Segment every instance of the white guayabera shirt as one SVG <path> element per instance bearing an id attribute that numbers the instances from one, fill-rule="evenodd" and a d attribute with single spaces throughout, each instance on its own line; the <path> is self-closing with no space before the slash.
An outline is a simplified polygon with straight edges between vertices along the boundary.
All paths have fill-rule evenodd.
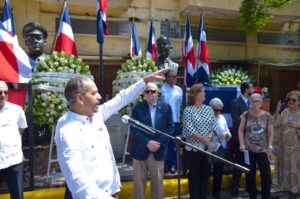
<path id="1" fill-rule="evenodd" d="M 25 115 L 23 110 L 20 106 L 13 104 L 7 101 L 4 106 L 0 111 L 0 170 L 21 163 L 23 160 L 22 146 L 21 137 L 19 129 L 23 129 L 27 128 L 27 124 Z"/>
<path id="2" fill-rule="evenodd" d="M 126 89 L 121 91 L 119 94 L 109 101 L 100 106 L 98 112 L 94 114 L 92 118 L 85 116 L 79 115 L 73 112 L 69 111 L 60 118 L 57 124 L 55 139 L 57 146 L 57 155 L 59 164 L 68 186 L 72 193 L 74 199 L 107 199 L 120 190 L 120 177 L 117 168 L 111 145 L 108 131 L 104 123 L 111 115 L 138 97 L 146 86 L 143 80 L 138 81 L 138 82 Z"/>

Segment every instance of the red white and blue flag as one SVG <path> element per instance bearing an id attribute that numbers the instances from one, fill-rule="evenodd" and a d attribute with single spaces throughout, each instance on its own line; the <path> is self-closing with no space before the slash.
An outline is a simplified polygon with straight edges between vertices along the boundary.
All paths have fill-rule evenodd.
<path id="1" fill-rule="evenodd" d="M 136 56 L 140 56 L 141 54 L 141 50 L 140 46 L 137 32 L 136 27 L 134 23 L 132 23 L 131 41 L 130 54 L 130 55 L 132 58 Z"/>
<path id="2" fill-rule="evenodd" d="M 58 31 L 54 50 L 60 52 L 62 51 L 69 55 L 71 55 L 78 56 L 77 51 L 76 45 L 74 39 L 71 23 L 68 11 L 66 1 L 63 6 L 63 9 L 61 15 L 59 27 Z"/>
<path id="3" fill-rule="evenodd" d="M 198 83 L 202 83 L 207 84 L 209 81 L 209 55 L 206 37 L 206 34 L 204 30 L 203 19 L 203 15 L 201 15 L 200 18 L 200 22 L 198 30 L 197 41 L 197 53 L 196 51 L 197 63 L 196 61 L 197 66 L 196 81 Z"/>
<path id="4" fill-rule="evenodd" d="M 102 45 L 103 45 L 104 41 L 104 35 L 108 35 L 108 28 L 106 22 L 106 14 L 107 4 L 107 0 L 97 0 L 97 42 Z"/>
<path id="5" fill-rule="evenodd" d="M 14 24 L 14 21 L 12 12 L 11 7 L 9 1 L 10 0 L 6 0 L 5 3 L 3 11 L 3 15 L 2 20 L 3 25 L 7 31 L 13 38 L 15 41 L 16 42 L 18 43 L 18 41 Z"/>
<path id="6" fill-rule="evenodd" d="M 155 61 L 157 57 L 157 48 L 155 36 L 155 31 L 153 26 L 153 22 L 151 19 L 150 29 L 149 33 L 147 49 L 146 56 L 151 59 Z"/>
<path id="7" fill-rule="evenodd" d="M 25 52 L 7 31 L 3 24 L 1 22 L 0 24 L 0 76 L 0 80 L 7 82 L 16 83 L 26 83 L 30 80 L 30 76 L 32 68 L 30 64 L 30 60 L 26 53 Z"/>
<path id="8" fill-rule="evenodd" d="M 185 83 L 187 87 L 191 87 L 195 82 L 194 75 L 196 73 L 195 62 L 196 61 L 194 52 L 193 39 L 192 39 L 190 23 L 189 19 L 189 15 L 187 13 L 186 20 L 186 28 L 184 36 L 184 39 L 182 47 L 182 58 L 185 65 Z"/>

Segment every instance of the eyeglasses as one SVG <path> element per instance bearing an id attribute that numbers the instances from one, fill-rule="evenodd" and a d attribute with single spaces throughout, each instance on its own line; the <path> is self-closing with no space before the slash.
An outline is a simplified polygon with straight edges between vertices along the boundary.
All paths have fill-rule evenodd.
<path id="1" fill-rule="evenodd" d="M 213 109 L 214 112 L 222 112 L 222 109 Z"/>
<path id="2" fill-rule="evenodd" d="M 8 91 L 0 91 L 0 94 L 3 95 L 3 94 L 6 95 L 8 94 Z"/>
<path id="3" fill-rule="evenodd" d="M 154 94 L 158 91 L 154 90 L 145 90 L 144 93 L 147 94 Z"/>
<path id="4" fill-rule="evenodd" d="M 288 103 L 290 101 L 292 101 L 294 103 L 298 100 L 294 98 L 287 98 Z"/>
<path id="5" fill-rule="evenodd" d="M 257 100 L 253 100 L 250 102 L 255 103 L 261 103 L 263 101 Z"/>

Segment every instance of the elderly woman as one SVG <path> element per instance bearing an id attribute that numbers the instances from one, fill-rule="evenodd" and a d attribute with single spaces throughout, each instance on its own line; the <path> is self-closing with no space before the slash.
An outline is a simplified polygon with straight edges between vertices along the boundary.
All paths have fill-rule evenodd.
<path id="1" fill-rule="evenodd" d="M 246 112 L 241 115 L 241 120 L 238 133 L 239 133 L 240 150 L 245 153 L 245 156 L 249 155 L 249 161 L 250 173 L 246 174 L 246 177 L 248 192 L 250 196 L 250 199 L 257 199 L 256 176 L 256 163 L 258 166 L 260 171 L 261 183 L 261 191 L 262 199 L 270 199 L 271 181 L 270 161 L 272 157 L 272 153 L 273 131 L 272 119 L 271 114 L 261 109 L 262 105 L 262 95 L 255 93 L 250 96 L 250 102 L 252 109 Z"/>
<path id="2" fill-rule="evenodd" d="M 217 130 L 217 122 L 213 112 L 212 108 L 202 103 L 205 101 L 205 95 L 204 88 L 202 84 L 194 84 L 190 89 L 188 95 L 188 102 L 189 106 L 184 109 L 183 116 L 183 135 L 186 139 L 186 143 L 187 142 L 199 148 L 204 149 L 208 148 L 208 150 L 213 151 L 215 146 L 211 141 L 212 133 Z M 189 166 L 189 174 L 188 179 L 190 195 L 190 199 L 204 199 L 207 197 L 208 187 L 208 183 L 210 166 L 208 163 L 206 155 L 187 146 L 184 148 L 187 152 L 187 159 L 190 160 L 188 164 Z"/>
<path id="3" fill-rule="evenodd" d="M 279 112 L 281 105 L 281 101 L 278 102 L 275 114 L 275 120 L 274 127 L 280 127 L 281 133 L 280 131 L 279 140 L 280 140 L 277 159 L 275 173 L 276 178 L 275 179 L 280 187 L 285 191 L 287 191 L 296 196 L 296 198 L 300 197 L 300 157 L 299 153 L 300 145 L 300 92 L 296 91 L 293 91 L 287 94 L 287 100 L 288 106 L 279 116 Z"/>
<path id="4" fill-rule="evenodd" d="M 213 136 L 213 143 L 215 143 L 215 146 L 214 151 L 216 151 L 223 147 L 225 149 L 227 149 L 227 143 L 231 138 L 232 136 L 230 132 L 226 121 L 224 116 L 221 113 L 224 106 L 223 102 L 218 98 L 213 98 L 209 103 L 209 104 L 212 108 L 215 116 L 216 117 L 218 126 L 217 131 L 217 136 Z M 220 194 L 222 182 L 223 168 L 224 164 L 220 163 L 213 165 L 213 194 L 214 198 L 218 199 L 220 198 Z"/>

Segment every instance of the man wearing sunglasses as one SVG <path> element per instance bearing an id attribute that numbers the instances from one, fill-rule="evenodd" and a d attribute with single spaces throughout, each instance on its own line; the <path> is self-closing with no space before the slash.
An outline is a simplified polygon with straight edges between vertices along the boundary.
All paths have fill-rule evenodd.
<path id="1" fill-rule="evenodd" d="M 167 137 L 163 136 L 158 133 L 154 135 L 146 134 L 137 129 L 138 128 L 131 127 L 132 143 L 131 155 L 133 158 L 133 170 L 134 192 L 134 199 L 145 199 L 145 194 L 148 170 L 150 174 L 151 188 L 151 199 L 163 199 L 163 187 L 164 165 L 164 158 L 168 141 Z M 135 106 L 132 113 L 132 118 L 146 125 L 168 134 L 172 134 L 174 130 L 171 107 L 165 103 L 157 101 L 158 91 L 156 84 L 152 83 L 148 83 L 143 94 L 145 100 Z"/>
<path id="2" fill-rule="evenodd" d="M 178 86 L 176 84 L 177 76 L 175 71 L 171 70 L 166 73 L 166 79 L 162 87 L 161 91 L 162 97 L 161 95 L 161 100 L 171 106 L 173 119 L 174 127 L 174 131 L 172 135 L 173 136 L 175 137 L 179 135 L 180 127 L 180 109 L 182 101 L 182 89 Z M 175 144 L 171 139 L 168 144 L 168 147 L 165 159 L 165 166 L 164 172 L 166 173 L 170 172 L 171 174 L 175 174 L 177 169 L 177 155 L 176 146 Z"/>
<path id="3" fill-rule="evenodd" d="M 27 124 L 24 112 L 20 106 L 7 102 L 8 96 L 8 86 L 4 81 L 0 81 L 0 184 L 2 179 L 6 179 L 11 199 L 23 199 L 23 157 L 21 141 L 21 135 L 23 131 L 27 128 Z"/>

